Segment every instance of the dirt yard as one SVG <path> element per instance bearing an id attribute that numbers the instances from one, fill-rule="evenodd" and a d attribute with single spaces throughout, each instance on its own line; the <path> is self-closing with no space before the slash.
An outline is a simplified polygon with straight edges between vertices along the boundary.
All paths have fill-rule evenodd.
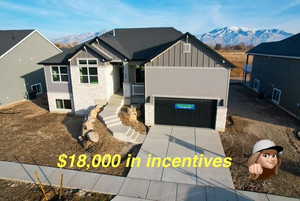
<path id="1" fill-rule="evenodd" d="M 295 197 L 300 197 L 300 141 L 293 135 L 293 130 L 300 127 L 299 122 L 266 100 L 258 99 L 256 94 L 240 85 L 231 85 L 229 100 L 229 113 L 230 117 L 228 123 L 227 128 L 225 133 L 221 135 L 222 142 L 227 156 L 232 157 L 234 162 L 231 168 L 234 184 L 237 189 L 271 193 L 281 195 Z M 279 174 L 268 180 L 264 181 L 250 181 L 248 171 L 247 160 L 251 153 L 253 145 L 260 139 L 270 139 L 279 145 L 284 146 L 284 153 L 282 157 L 283 162 L 280 168 Z"/>
<path id="2" fill-rule="evenodd" d="M 58 114 L 50 113 L 43 108 L 31 102 L 27 101 L 11 108 L 3 109 L 0 110 L 0 160 L 7 161 L 17 161 L 30 164 L 37 164 L 56 167 L 59 155 L 64 153 L 68 155 L 76 154 L 77 155 L 85 153 L 84 149 L 78 144 L 77 139 L 81 132 L 81 125 L 83 121 L 82 117 L 64 114 Z M 111 136 L 104 124 L 97 120 L 97 131 L 100 135 L 100 142 L 95 147 L 95 154 L 125 154 L 130 150 L 138 150 L 138 146 L 134 148 L 132 144 L 119 141 Z M 125 162 L 124 160 L 118 168 L 99 168 L 95 169 L 91 168 L 89 171 L 122 176 L 126 176 L 129 170 L 125 166 Z"/>
<path id="3" fill-rule="evenodd" d="M 220 50 L 222 51 L 218 51 L 218 53 L 225 57 L 227 59 L 235 65 L 236 65 L 237 68 L 233 69 L 231 73 L 231 77 L 242 77 L 243 75 L 243 66 L 245 65 L 246 61 L 246 56 L 245 52 L 241 51 L 232 51 Z M 251 62 L 250 59 L 249 62 Z"/>
<path id="4" fill-rule="evenodd" d="M 44 201 L 43 198 L 44 198 L 43 194 L 38 186 L 33 184 L 19 182 L 4 180 L 0 180 L 0 201 Z M 74 189 L 63 189 L 62 196 L 60 200 L 58 196 L 52 198 L 50 201 L 108 201 L 112 200 L 113 196 L 111 195 L 107 195 L 95 193 L 92 193 Z M 53 188 L 49 186 L 44 186 L 46 192 L 48 196 L 54 192 L 58 190 Z"/>

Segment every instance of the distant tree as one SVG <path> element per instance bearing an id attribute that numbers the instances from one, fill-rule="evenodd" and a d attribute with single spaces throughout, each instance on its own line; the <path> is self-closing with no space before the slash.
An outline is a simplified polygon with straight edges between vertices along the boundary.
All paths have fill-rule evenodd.
<path id="1" fill-rule="evenodd" d="M 222 45 L 218 43 L 217 43 L 214 48 L 216 50 L 221 50 L 222 49 Z"/>
<path id="2" fill-rule="evenodd" d="M 64 45 L 61 43 L 55 43 L 55 45 L 59 48 L 64 48 Z"/>
<path id="3" fill-rule="evenodd" d="M 66 43 L 68 44 L 60 43 L 55 43 L 55 45 L 59 48 L 70 48 L 75 46 L 79 44 L 76 42 L 72 42 L 74 43 Z"/>
<path id="4" fill-rule="evenodd" d="M 73 43 L 69 44 L 69 47 L 73 47 L 79 44 L 77 43 L 79 42 L 71 42 Z"/>

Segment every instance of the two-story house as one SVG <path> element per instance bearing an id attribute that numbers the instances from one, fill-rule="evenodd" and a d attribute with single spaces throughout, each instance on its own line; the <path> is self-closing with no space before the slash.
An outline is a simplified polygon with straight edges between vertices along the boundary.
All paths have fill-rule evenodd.
<path id="1" fill-rule="evenodd" d="M 230 72 L 233 65 L 220 55 L 189 33 L 184 34 L 173 28 L 141 28 L 115 29 L 56 55 L 41 62 L 44 66 L 47 86 L 50 111 L 61 112 L 73 112 L 77 114 L 85 114 L 89 109 L 97 104 L 104 105 L 114 93 L 121 91 L 124 97 L 125 104 L 145 104 L 145 117 L 147 125 L 160 124 L 205 127 L 221 130 L 225 128 L 227 109 Z"/>
<path id="2" fill-rule="evenodd" d="M 252 56 L 253 60 L 252 64 L 248 64 L 248 59 L 246 64 L 252 68 L 250 84 L 254 90 L 262 95 L 266 98 L 271 100 L 274 104 L 286 111 L 296 118 L 300 119 L 300 92 L 299 88 L 300 82 L 300 33 L 280 41 L 264 43 L 260 44 L 247 52 L 247 57 Z"/>
<path id="3" fill-rule="evenodd" d="M 43 66 L 37 63 L 42 60 L 62 52 L 62 51 L 46 38 L 37 30 L 0 30 L 0 67 L 1 71 L 0 76 L 0 105 L 5 105 L 29 98 L 31 98 L 30 95 L 35 96 L 40 95 L 46 92 L 46 87 Z"/>

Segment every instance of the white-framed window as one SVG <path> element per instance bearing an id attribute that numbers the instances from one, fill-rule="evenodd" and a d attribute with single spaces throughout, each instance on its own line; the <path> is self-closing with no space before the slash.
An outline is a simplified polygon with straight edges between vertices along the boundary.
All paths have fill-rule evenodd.
<path id="1" fill-rule="evenodd" d="M 259 92 L 260 88 L 260 80 L 255 78 L 253 81 L 253 89 L 257 92 Z"/>
<path id="2" fill-rule="evenodd" d="M 189 43 L 184 43 L 183 46 L 183 53 L 191 53 L 191 44 Z"/>
<path id="3" fill-rule="evenodd" d="M 68 77 L 68 71 L 67 66 L 53 66 L 51 67 L 52 81 L 55 82 L 68 82 L 69 78 Z"/>
<path id="4" fill-rule="evenodd" d="M 69 99 L 56 99 L 56 108 L 59 109 L 72 109 L 71 102 L 71 100 Z"/>
<path id="5" fill-rule="evenodd" d="M 31 85 L 31 90 L 36 93 L 34 94 L 38 94 L 37 95 L 42 93 L 42 87 L 41 83 L 39 83 Z"/>
<path id="6" fill-rule="evenodd" d="M 277 104 L 281 103 L 280 102 L 281 94 L 281 90 L 277 88 L 273 88 L 272 97 L 272 101 Z"/>
<path id="7" fill-rule="evenodd" d="M 80 83 L 94 84 L 98 84 L 99 80 L 98 79 L 98 68 L 97 63 L 98 65 L 98 60 L 96 59 L 78 59 L 78 63 L 80 72 Z"/>
<path id="8" fill-rule="evenodd" d="M 81 65 L 98 65 L 98 60 L 96 59 L 78 59 L 78 64 Z"/>

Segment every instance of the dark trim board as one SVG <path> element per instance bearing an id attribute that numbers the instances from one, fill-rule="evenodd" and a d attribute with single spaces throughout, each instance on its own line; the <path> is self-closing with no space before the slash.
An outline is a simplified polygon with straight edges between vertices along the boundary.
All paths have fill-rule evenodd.
<path id="1" fill-rule="evenodd" d="M 155 97 L 155 124 L 168 125 L 186 126 L 197 127 L 210 128 L 215 129 L 216 116 L 217 104 L 217 100 L 199 99 L 174 98 Z"/>

